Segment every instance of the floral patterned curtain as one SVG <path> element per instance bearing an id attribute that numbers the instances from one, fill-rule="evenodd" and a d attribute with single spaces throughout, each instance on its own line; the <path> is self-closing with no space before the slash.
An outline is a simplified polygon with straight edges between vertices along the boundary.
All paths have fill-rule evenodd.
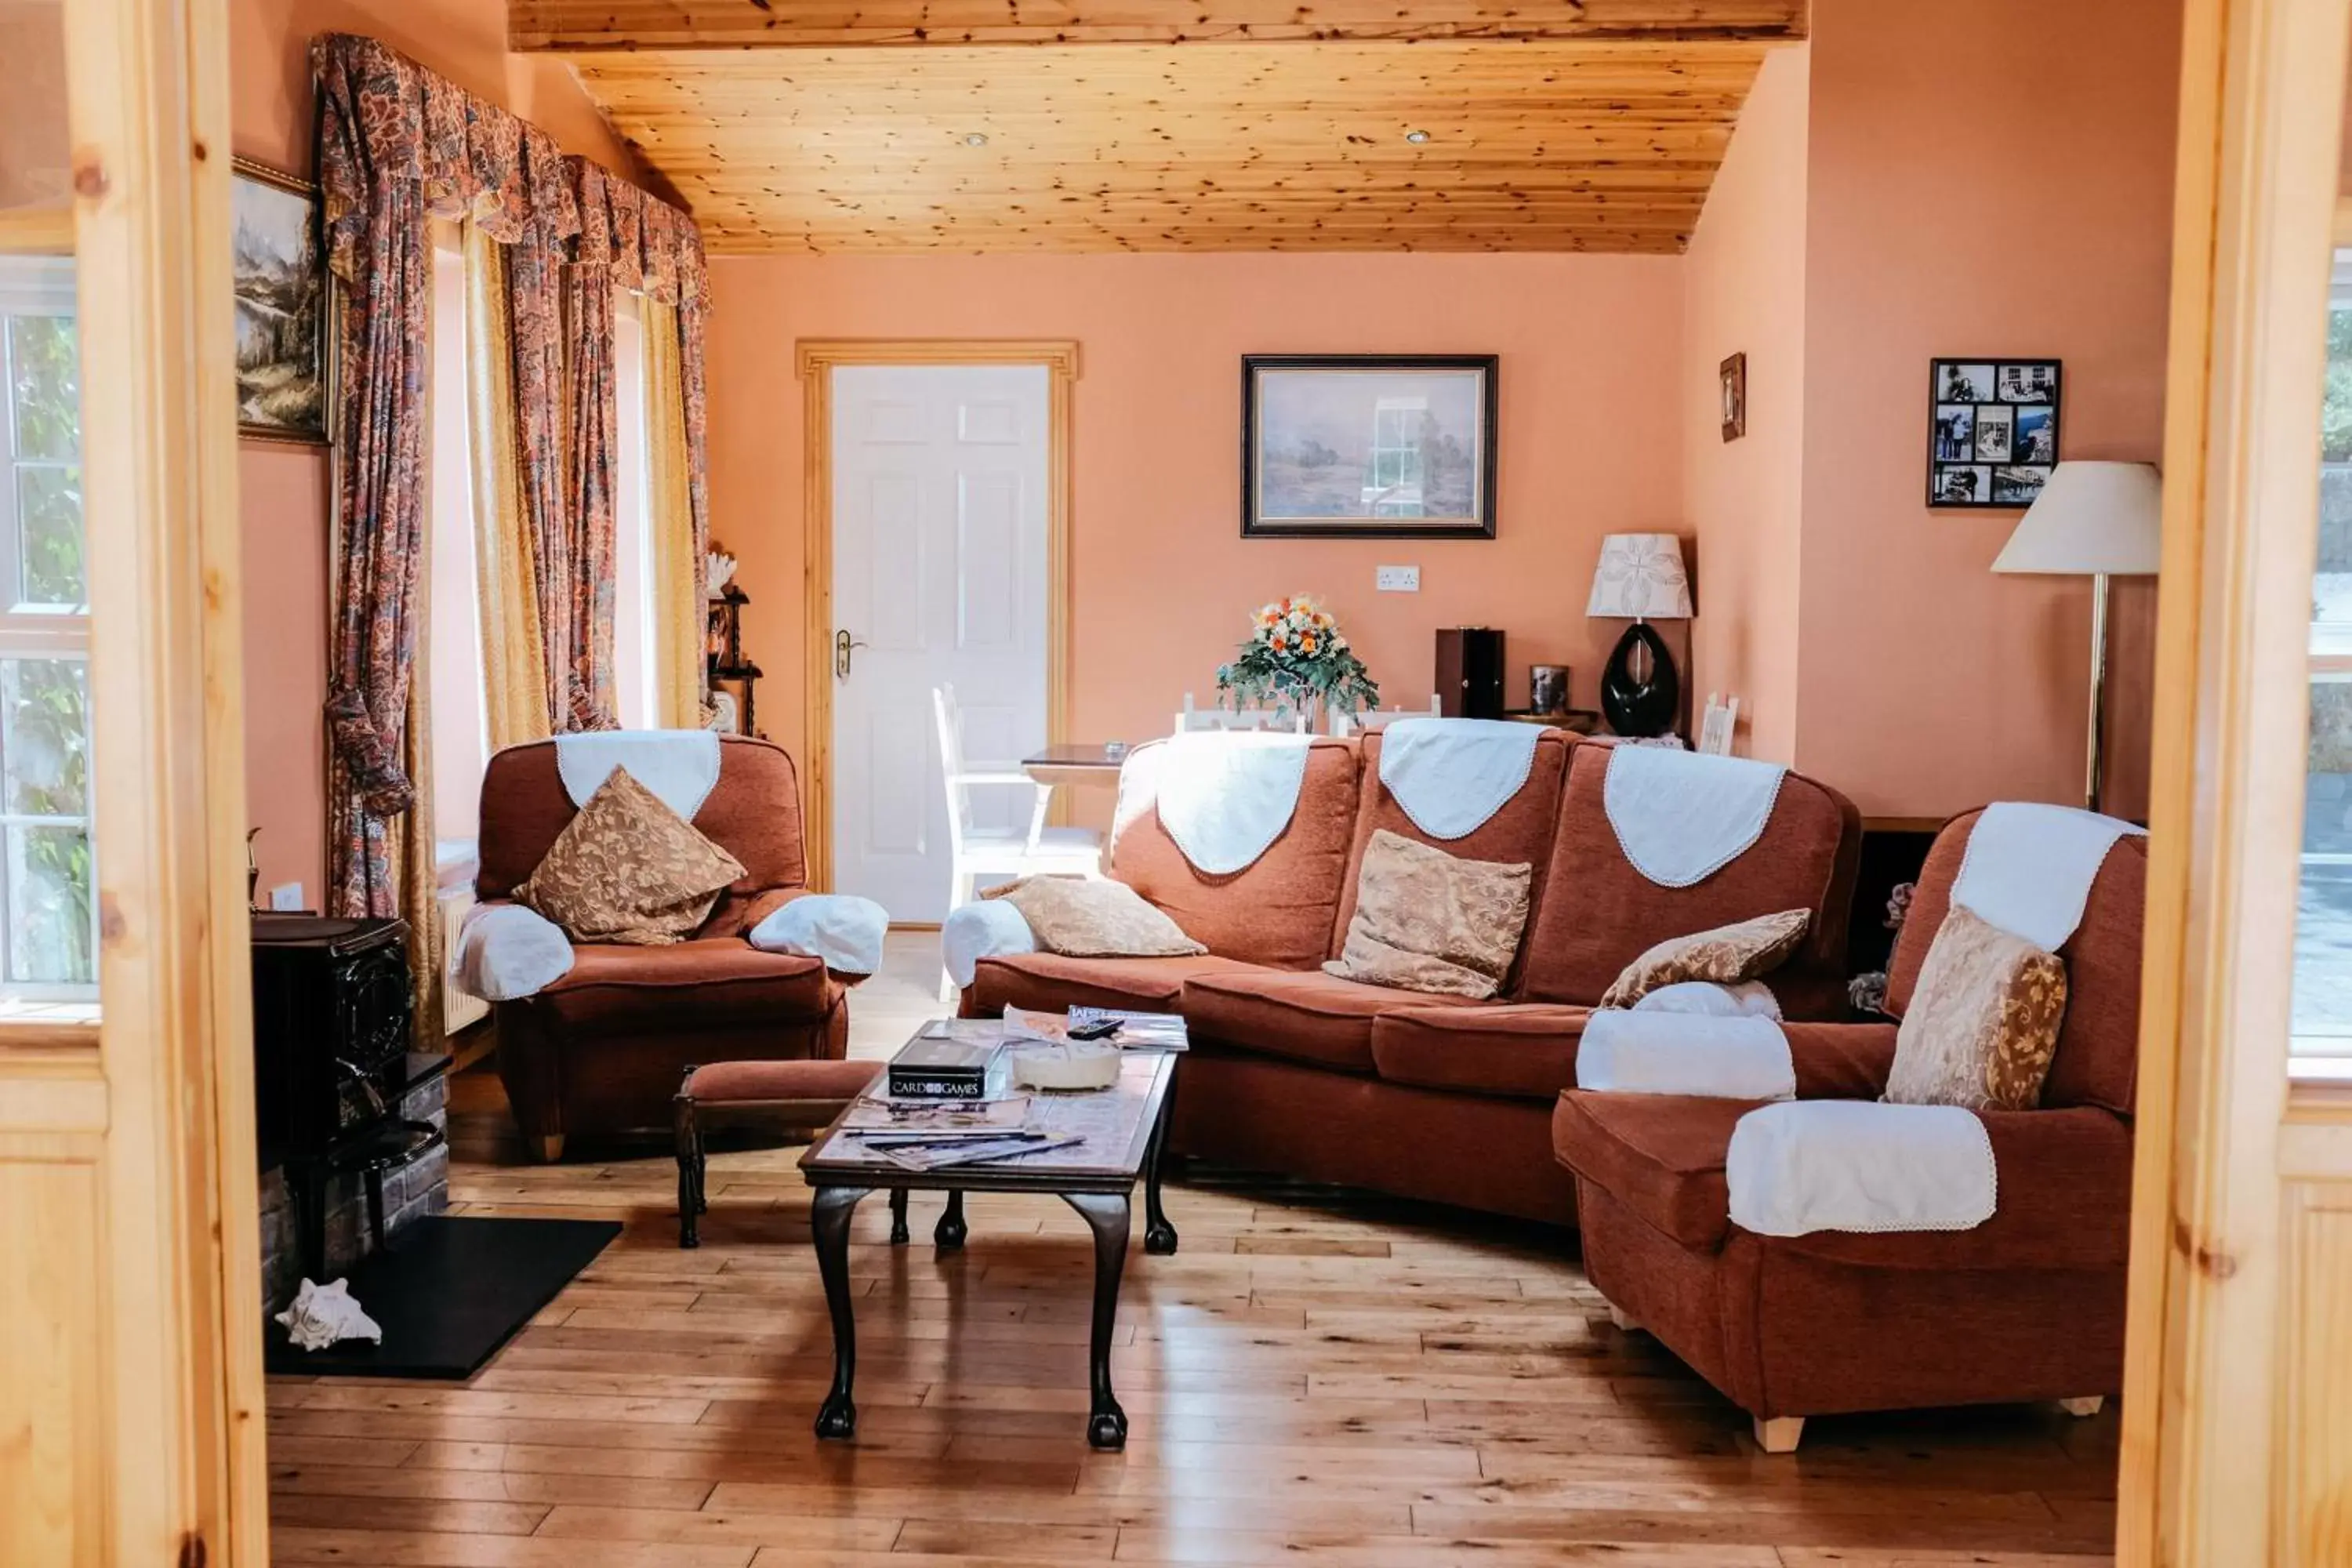
<path id="1" fill-rule="evenodd" d="M 678 384 L 686 437 L 687 491 L 693 531 L 691 613 L 696 622 L 688 634 L 698 647 L 702 636 L 703 577 L 710 531 L 707 479 L 707 426 L 704 346 L 707 328 L 708 273 L 699 231 L 686 214 L 583 159 L 571 160 L 583 225 L 572 271 L 585 279 L 597 268 L 607 278 L 600 339 L 607 377 L 611 356 L 610 288 L 627 289 L 675 309 L 679 365 Z M 708 710 L 708 668 L 698 659 L 696 683 L 702 709 Z M 586 339 L 576 321 L 572 338 L 577 379 Z M 603 549 L 610 556 L 609 479 Z M 584 484 L 589 475 L 584 447 L 575 479 Z M 603 408 L 607 420 L 612 416 L 608 385 Z M 609 648 L 598 667 L 610 671 Z M 575 383 L 575 418 L 582 390 Z M 613 442 L 607 433 L 604 448 L 608 455 Z"/>
<path id="2" fill-rule="evenodd" d="M 611 724 L 612 330 L 610 291 L 594 276 L 678 303 L 698 556 L 709 539 L 701 411 L 705 270 L 698 232 L 687 215 L 597 171 L 596 222 L 583 233 L 582 169 L 545 133 L 367 37 L 330 33 L 312 40 L 311 67 L 320 91 L 319 154 L 329 265 L 339 280 L 340 421 L 335 463 L 340 531 L 330 674 L 330 905 L 338 914 L 387 916 L 402 912 L 403 860 L 434 850 L 409 759 L 411 690 L 415 677 L 425 499 L 423 463 L 427 216 L 468 219 L 509 249 L 516 415 L 553 713 L 566 728 Z"/>

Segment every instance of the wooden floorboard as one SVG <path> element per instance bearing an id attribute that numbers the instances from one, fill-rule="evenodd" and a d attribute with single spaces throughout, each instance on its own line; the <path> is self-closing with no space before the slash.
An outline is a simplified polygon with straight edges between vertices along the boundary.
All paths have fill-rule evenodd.
<path id="1" fill-rule="evenodd" d="M 714 1152 L 702 1248 L 675 1247 L 674 1170 L 658 1142 L 617 1142 L 555 1168 L 525 1164 L 491 1073 L 477 1068 L 453 1088 L 451 1198 L 460 1212 L 578 1215 L 621 1220 L 625 1234 L 469 1384 L 280 1378 L 268 1390 L 276 1562 L 389 1568 L 1016 1568 L 1107 1563 L 1650 1568 L 2083 1568 L 2111 1560 L 2116 1421 L 2023 1407 L 1816 1419 L 1794 1457 L 1762 1456 L 1743 1416 L 1647 1337 L 1615 1331 L 1562 1234 L 1363 1195 L 1207 1173 L 1168 1195 L 1184 1246 L 1171 1258 L 1130 1248 L 1113 1374 L 1132 1426 L 1123 1454 L 1093 1454 L 1082 1439 L 1091 1257 L 1084 1227 L 1056 1199 L 974 1198 L 967 1248 L 941 1256 L 927 1241 L 939 1200 L 915 1198 L 915 1247 L 890 1248 L 881 1204 L 856 1216 L 850 1260 L 859 1314 L 858 1437 L 820 1444 L 810 1426 L 830 1374 L 830 1333 L 793 1147 L 745 1145 Z M 853 1051 L 879 1057 L 935 1010 L 935 938 L 893 937 L 891 964 L 853 999 Z"/>

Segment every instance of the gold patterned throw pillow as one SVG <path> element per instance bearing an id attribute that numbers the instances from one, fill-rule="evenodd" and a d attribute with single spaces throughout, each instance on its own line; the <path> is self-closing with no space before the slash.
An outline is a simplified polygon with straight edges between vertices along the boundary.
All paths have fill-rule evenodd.
<path id="1" fill-rule="evenodd" d="M 1630 1008 L 1650 991 L 1684 982 L 1706 982 L 1730 985 L 1758 979 L 1780 965 L 1801 945 L 1810 922 L 1809 910 L 1786 910 L 1660 942 L 1643 952 L 1621 973 L 1600 1001 L 1602 1008 Z"/>
<path id="2" fill-rule="evenodd" d="M 625 769 L 616 766 L 559 836 L 529 879 L 515 890 L 515 900 L 562 927 L 575 942 L 659 945 L 678 942 L 699 930 L 724 889 L 745 873 L 740 862 L 692 826 Z"/>
<path id="3" fill-rule="evenodd" d="M 1408 990 L 1482 999 L 1495 995 L 1511 965 L 1528 914 L 1531 866 L 1465 859 L 1381 828 L 1372 835 L 1360 872 L 1357 904 L 1339 958 L 1323 963 L 1325 972 L 1342 978 Z"/>
<path id="4" fill-rule="evenodd" d="M 1021 912 L 1041 950 L 1059 955 L 1080 957 L 1195 956 L 1209 951 L 1190 937 L 1168 916 L 1125 884 L 1113 880 L 1055 876 L 1033 876 L 982 891 L 981 898 L 1003 900 Z"/>
<path id="5" fill-rule="evenodd" d="M 2057 1043 L 2067 996 L 2065 966 L 2056 956 L 1988 922 L 1956 902 L 1937 931 L 1922 964 L 1914 994 L 1898 1028 L 1895 1058 L 1883 1099 L 1890 1103 L 1948 1105 L 1977 1110 L 2035 1108 Z"/>

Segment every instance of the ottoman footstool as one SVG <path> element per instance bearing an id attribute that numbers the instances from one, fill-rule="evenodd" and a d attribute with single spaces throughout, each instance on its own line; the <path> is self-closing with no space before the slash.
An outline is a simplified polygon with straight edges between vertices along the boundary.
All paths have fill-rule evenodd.
<path id="1" fill-rule="evenodd" d="M 885 1069 L 882 1061 L 808 1059 L 739 1060 L 687 1068 L 673 1103 L 678 1178 L 679 1245 L 683 1249 L 698 1247 L 698 1215 L 707 1210 L 705 1129 L 715 1122 L 745 1120 L 788 1126 L 821 1127 L 867 1089 Z M 907 1194 L 903 1189 L 891 1194 L 892 1245 L 908 1243 Z"/>

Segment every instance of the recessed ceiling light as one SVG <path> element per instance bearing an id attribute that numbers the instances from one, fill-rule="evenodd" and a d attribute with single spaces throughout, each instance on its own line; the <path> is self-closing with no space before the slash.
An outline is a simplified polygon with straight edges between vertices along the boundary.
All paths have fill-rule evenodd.
<path id="1" fill-rule="evenodd" d="M 1417 145 L 1423 144 L 1430 141 L 1430 134 L 1426 130 L 1415 129 L 1406 132 L 1405 139 L 1408 142 Z"/>
<path id="2" fill-rule="evenodd" d="M 975 132 L 967 134 L 963 139 L 966 145 L 976 148 L 985 146 L 990 139 L 986 134 Z"/>

